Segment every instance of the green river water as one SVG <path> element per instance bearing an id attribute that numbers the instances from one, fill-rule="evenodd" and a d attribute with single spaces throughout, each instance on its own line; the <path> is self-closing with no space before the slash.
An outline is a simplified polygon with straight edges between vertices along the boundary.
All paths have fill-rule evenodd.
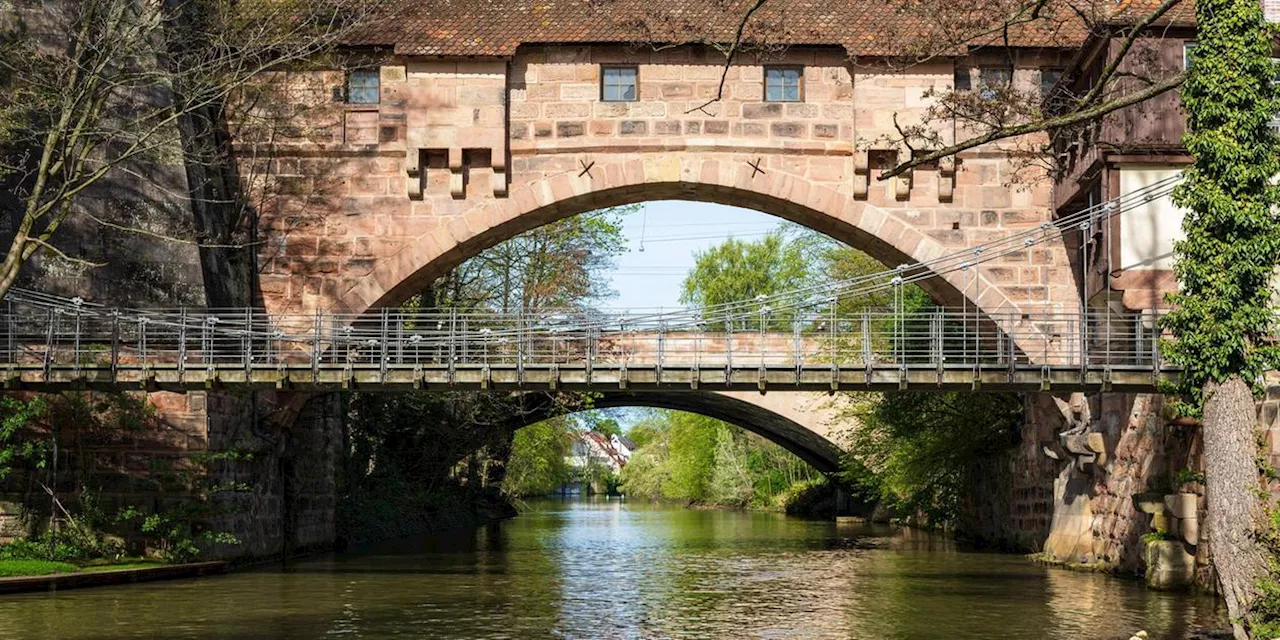
<path id="1" fill-rule="evenodd" d="M 208 578 L 40 594 L 0 596 L 0 639 L 19 638 L 552 638 L 598 639 L 663 638 L 891 638 L 1006 639 L 1123 638 L 1142 628 L 1158 639 L 1187 638 L 1198 629 L 1224 626 L 1224 610 L 1210 598 L 1148 591 L 1137 581 L 1039 566 L 1019 556 L 966 551 L 940 536 L 881 527 L 851 527 L 762 513 L 694 510 L 616 501 L 536 503 L 532 512 L 473 531 L 420 538 Z"/>

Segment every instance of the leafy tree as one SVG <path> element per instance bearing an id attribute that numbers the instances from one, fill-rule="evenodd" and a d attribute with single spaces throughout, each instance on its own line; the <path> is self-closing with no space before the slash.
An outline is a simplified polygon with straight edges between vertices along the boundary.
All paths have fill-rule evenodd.
<path id="1" fill-rule="evenodd" d="M 1280 143 L 1268 123 L 1280 108 L 1272 59 L 1272 29 L 1265 23 L 1260 3 L 1249 0 L 1197 0 L 1196 9 L 1198 35 L 1191 73 L 1181 93 L 1190 125 L 1183 141 L 1195 159 L 1173 197 L 1187 212 L 1182 225 L 1187 238 L 1175 244 L 1175 266 L 1181 290 L 1169 300 L 1176 306 L 1163 322 L 1176 338 L 1164 349 L 1171 361 L 1183 367 L 1181 380 L 1188 410 L 1202 410 L 1208 536 L 1220 585 L 1238 638 L 1244 638 L 1266 622 L 1249 609 L 1263 580 L 1275 569 L 1259 533 L 1269 525 L 1265 505 L 1259 494 L 1255 408 L 1252 389 L 1277 362 L 1272 340 L 1277 328 L 1272 283 L 1280 251 L 1280 221 L 1275 214 L 1280 198 L 1275 176 L 1280 173 Z"/>
<path id="2" fill-rule="evenodd" d="M 850 483 L 871 491 L 901 514 L 925 516 L 931 524 L 940 524 L 954 520 L 964 491 L 969 489 L 972 470 L 988 457 L 1002 453 L 1016 443 L 1023 416 L 1021 402 L 1016 394 L 907 392 L 882 394 L 856 394 L 845 416 L 855 427 L 849 431 L 850 441 L 843 474 Z"/>
<path id="3" fill-rule="evenodd" d="M 760 296 L 768 296 L 792 290 L 808 284 L 811 273 L 801 243 L 790 242 L 782 232 L 774 231 L 757 241 L 741 241 L 733 238 L 695 255 L 695 265 L 684 280 L 680 301 L 701 309 L 730 303 L 750 301 Z"/>
<path id="4" fill-rule="evenodd" d="M 621 473 L 621 486 L 628 495 L 695 503 L 742 507 L 787 507 L 786 500 L 801 488 L 823 481 L 823 475 L 780 446 L 725 422 L 697 414 L 663 410 L 654 410 L 630 432 L 639 447 Z"/>
<path id="5" fill-rule="evenodd" d="M 545 495 L 572 479 L 572 472 L 566 460 L 572 450 L 574 430 L 570 419 L 562 416 L 542 421 L 518 430 L 514 437 L 502 487 L 505 494 L 514 496 Z"/>
<path id="6" fill-rule="evenodd" d="M 415 304 L 432 307 L 481 308 L 504 312 L 514 312 L 553 308 L 581 308 L 612 296 L 603 273 L 612 267 L 616 258 L 626 248 L 620 219 L 639 206 L 609 208 L 560 220 L 526 232 L 487 249 L 467 260 L 435 283 Z"/>

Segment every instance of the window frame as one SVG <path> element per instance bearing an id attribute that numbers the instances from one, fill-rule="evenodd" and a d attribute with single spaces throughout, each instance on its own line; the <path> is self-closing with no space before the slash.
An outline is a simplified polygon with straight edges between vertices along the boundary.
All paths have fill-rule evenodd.
<path id="1" fill-rule="evenodd" d="M 1190 70 L 1192 63 L 1192 56 L 1193 52 L 1198 45 L 1197 41 L 1193 40 L 1183 41 L 1183 53 L 1182 57 L 1183 63 L 1183 71 Z"/>
<path id="2" fill-rule="evenodd" d="M 1044 67 L 1039 69 L 1040 76 L 1039 85 L 1042 100 L 1047 99 L 1055 86 L 1060 83 L 1065 75 L 1066 69 L 1059 67 Z M 1053 83 L 1046 84 L 1046 74 L 1056 74 L 1056 78 Z"/>
<path id="3" fill-rule="evenodd" d="M 346 103 L 350 105 L 371 106 L 379 105 L 381 101 L 381 86 L 380 69 L 376 68 L 349 69 L 346 74 L 344 90 Z M 373 92 L 373 100 L 353 100 L 356 90 L 366 91 L 371 88 Z M 355 83 L 357 77 L 367 77 L 373 78 L 372 87 L 366 84 L 358 86 Z"/>
<path id="4" fill-rule="evenodd" d="M 639 101 L 639 69 L 638 65 L 602 65 L 600 75 L 600 98 L 601 102 L 620 103 L 635 102 Z M 633 95 L 630 99 L 622 97 L 612 98 L 608 97 L 608 76 L 610 71 L 632 71 L 632 85 Z M 614 87 L 624 87 L 625 85 L 615 83 Z"/>
<path id="5" fill-rule="evenodd" d="M 773 103 L 800 103 L 805 101 L 804 80 L 804 65 L 765 65 L 763 69 L 763 101 Z M 787 87 L 784 77 L 781 87 L 784 97 L 777 99 L 770 98 L 770 75 L 771 71 L 796 71 L 796 95 L 795 99 L 786 99 L 785 94 Z"/>
<path id="6" fill-rule="evenodd" d="M 997 91 L 1011 87 L 1014 80 L 1014 68 L 1007 66 L 987 65 L 978 67 L 978 76 L 977 89 L 981 97 L 987 101 L 994 101 L 997 97 Z M 1005 81 L 1001 86 L 996 86 L 988 82 L 994 71 L 1004 76 Z"/>

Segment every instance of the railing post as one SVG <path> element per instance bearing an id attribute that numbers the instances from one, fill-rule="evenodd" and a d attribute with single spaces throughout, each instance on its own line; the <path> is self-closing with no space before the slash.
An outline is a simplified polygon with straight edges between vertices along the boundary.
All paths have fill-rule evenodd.
<path id="1" fill-rule="evenodd" d="M 1151 335 L 1151 355 L 1153 366 L 1153 379 L 1158 382 L 1158 378 L 1161 372 L 1162 366 L 1160 350 L 1160 338 L 1158 306 L 1158 302 L 1153 302 L 1152 313 L 1152 321 L 1153 325 Z"/>
<path id="2" fill-rule="evenodd" d="M 182 382 L 185 377 L 185 363 L 187 351 L 186 339 L 187 333 L 187 310 L 185 306 L 180 308 L 179 317 L 180 315 L 178 358 L 177 367 L 178 371 L 179 381 Z"/>
<path id="3" fill-rule="evenodd" d="M 586 384 L 591 385 L 594 366 L 594 358 L 595 352 L 598 348 L 598 331 L 589 325 L 586 329 L 586 358 L 585 362 L 586 376 Z"/>
<path id="4" fill-rule="evenodd" d="M 111 310 L 112 322 L 112 335 L 111 358 L 111 378 L 112 384 L 116 382 L 118 378 L 120 335 L 120 314 L 118 309 Z"/>
<path id="5" fill-rule="evenodd" d="M 760 312 L 759 337 L 759 367 L 760 373 L 762 376 L 766 366 L 765 351 L 766 353 L 766 330 L 767 314 L 772 310 L 766 305 L 761 307 Z"/>
<path id="6" fill-rule="evenodd" d="M 448 361 L 446 364 L 449 382 L 453 382 L 455 373 L 457 345 L 456 344 L 458 338 L 457 327 L 457 308 L 450 308 L 449 325 L 449 330 Z"/>
<path id="7" fill-rule="evenodd" d="M 139 353 L 142 366 L 144 373 L 148 366 L 147 336 L 146 327 L 148 321 L 147 317 L 143 316 L 138 318 L 139 346 Z"/>
<path id="8" fill-rule="evenodd" d="M 665 332 L 666 324 L 665 320 L 660 320 L 658 328 L 658 341 L 656 371 L 655 373 L 657 383 L 661 385 L 662 379 L 662 374 L 665 358 Z"/>
<path id="9" fill-rule="evenodd" d="M 872 350 L 872 339 L 870 329 L 870 310 L 864 307 L 861 320 L 862 354 L 864 360 L 863 364 L 867 373 L 867 381 L 870 382 L 870 378 L 873 367 L 874 356 Z"/>
<path id="10" fill-rule="evenodd" d="M 385 383 L 388 364 L 390 356 L 388 344 L 389 342 L 389 326 L 390 316 L 388 307 L 383 307 L 381 311 L 380 343 L 379 348 L 379 376 L 380 382 Z"/>
<path id="11" fill-rule="evenodd" d="M 523 386 L 524 358 L 524 323 L 525 315 L 522 309 L 517 315 L 516 324 L 517 359 L 516 363 L 517 375 L 517 385 Z"/>
<path id="12" fill-rule="evenodd" d="M 245 330 L 242 342 L 243 348 L 243 364 L 246 374 L 246 380 L 251 369 L 253 342 L 252 330 L 253 324 L 253 311 L 252 307 L 247 307 L 245 314 Z"/>
<path id="13" fill-rule="evenodd" d="M 81 303 L 78 297 L 73 302 L 75 311 L 74 328 L 73 363 L 73 368 L 78 378 L 81 369 L 80 358 L 81 334 L 82 317 L 81 314 Z"/>
<path id="14" fill-rule="evenodd" d="M 312 380 L 313 384 L 317 383 L 319 375 L 320 355 L 321 331 L 322 316 L 321 311 L 317 308 L 314 316 L 313 333 L 313 346 L 311 354 L 311 358 Z"/>
<path id="15" fill-rule="evenodd" d="M 6 331 L 7 353 L 6 360 L 9 364 L 16 365 L 18 360 L 16 349 L 16 331 L 14 311 L 14 306 L 12 301 L 6 301 Z"/>
<path id="16" fill-rule="evenodd" d="M 44 359 L 43 367 L 44 371 L 44 379 L 47 383 L 50 379 L 55 329 L 56 317 L 55 309 L 50 308 L 47 313 L 46 339 Z"/>
<path id="17" fill-rule="evenodd" d="M 795 370 L 795 381 L 798 386 L 800 384 L 803 365 L 802 338 L 802 330 L 798 311 L 793 311 L 793 362 Z"/>
<path id="18" fill-rule="evenodd" d="M 933 359 L 939 375 L 939 383 L 941 380 L 941 375 L 944 365 L 945 358 L 943 340 L 943 310 L 940 308 L 935 310 L 934 314 L 933 323 L 934 327 L 933 332 Z"/>
<path id="19" fill-rule="evenodd" d="M 733 329 L 732 324 L 733 320 L 732 311 L 727 316 L 725 322 L 725 337 L 726 351 L 725 380 L 726 386 L 731 385 L 732 381 L 732 377 L 733 359 L 732 355 Z"/>

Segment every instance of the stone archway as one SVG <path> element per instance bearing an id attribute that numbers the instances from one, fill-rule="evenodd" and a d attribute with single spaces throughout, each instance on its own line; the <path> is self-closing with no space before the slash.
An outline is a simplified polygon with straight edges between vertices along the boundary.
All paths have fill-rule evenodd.
<path id="1" fill-rule="evenodd" d="M 692 154 L 684 156 L 643 156 L 591 163 L 590 171 L 561 173 L 514 186 L 508 198 L 483 200 L 452 215 L 431 232 L 422 234 L 375 262 L 368 276 L 349 282 L 331 302 L 331 311 L 357 314 L 401 302 L 467 258 L 491 246 L 543 224 L 596 209 L 651 200 L 689 200 L 718 203 L 759 210 L 819 231 L 861 250 L 887 265 L 927 261 L 965 249 L 964 240 L 935 232 L 934 228 L 913 224 L 899 211 L 891 211 L 801 176 L 777 172 L 756 173 L 749 165 L 724 159 L 706 159 Z M 955 271 L 920 283 L 940 304 L 960 306 L 963 301 L 988 313 L 1011 313 L 1023 310 L 1032 283 L 1007 277 L 1010 267 L 997 263 L 995 272 L 976 269 L 976 278 Z M 1051 283 L 1041 281 L 1045 299 L 1066 312 L 1076 311 L 1079 302 L 1069 296 L 1051 296 Z M 1064 251 L 1059 245 L 1048 251 Z"/>
<path id="2" fill-rule="evenodd" d="M 631 393 L 614 391 L 601 393 L 594 401 L 592 408 L 647 407 L 675 410 L 698 414 L 724 421 L 756 434 L 783 447 L 822 473 L 834 473 L 839 471 L 843 451 L 839 443 L 842 439 L 838 408 L 832 403 L 845 402 L 842 398 L 830 398 L 823 394 L 796 392 L 792 393 L 720 392 L 685 391 L 669 393 Z M 546 417 L 535 414 L 526 423 L 531 424 Z"/>

